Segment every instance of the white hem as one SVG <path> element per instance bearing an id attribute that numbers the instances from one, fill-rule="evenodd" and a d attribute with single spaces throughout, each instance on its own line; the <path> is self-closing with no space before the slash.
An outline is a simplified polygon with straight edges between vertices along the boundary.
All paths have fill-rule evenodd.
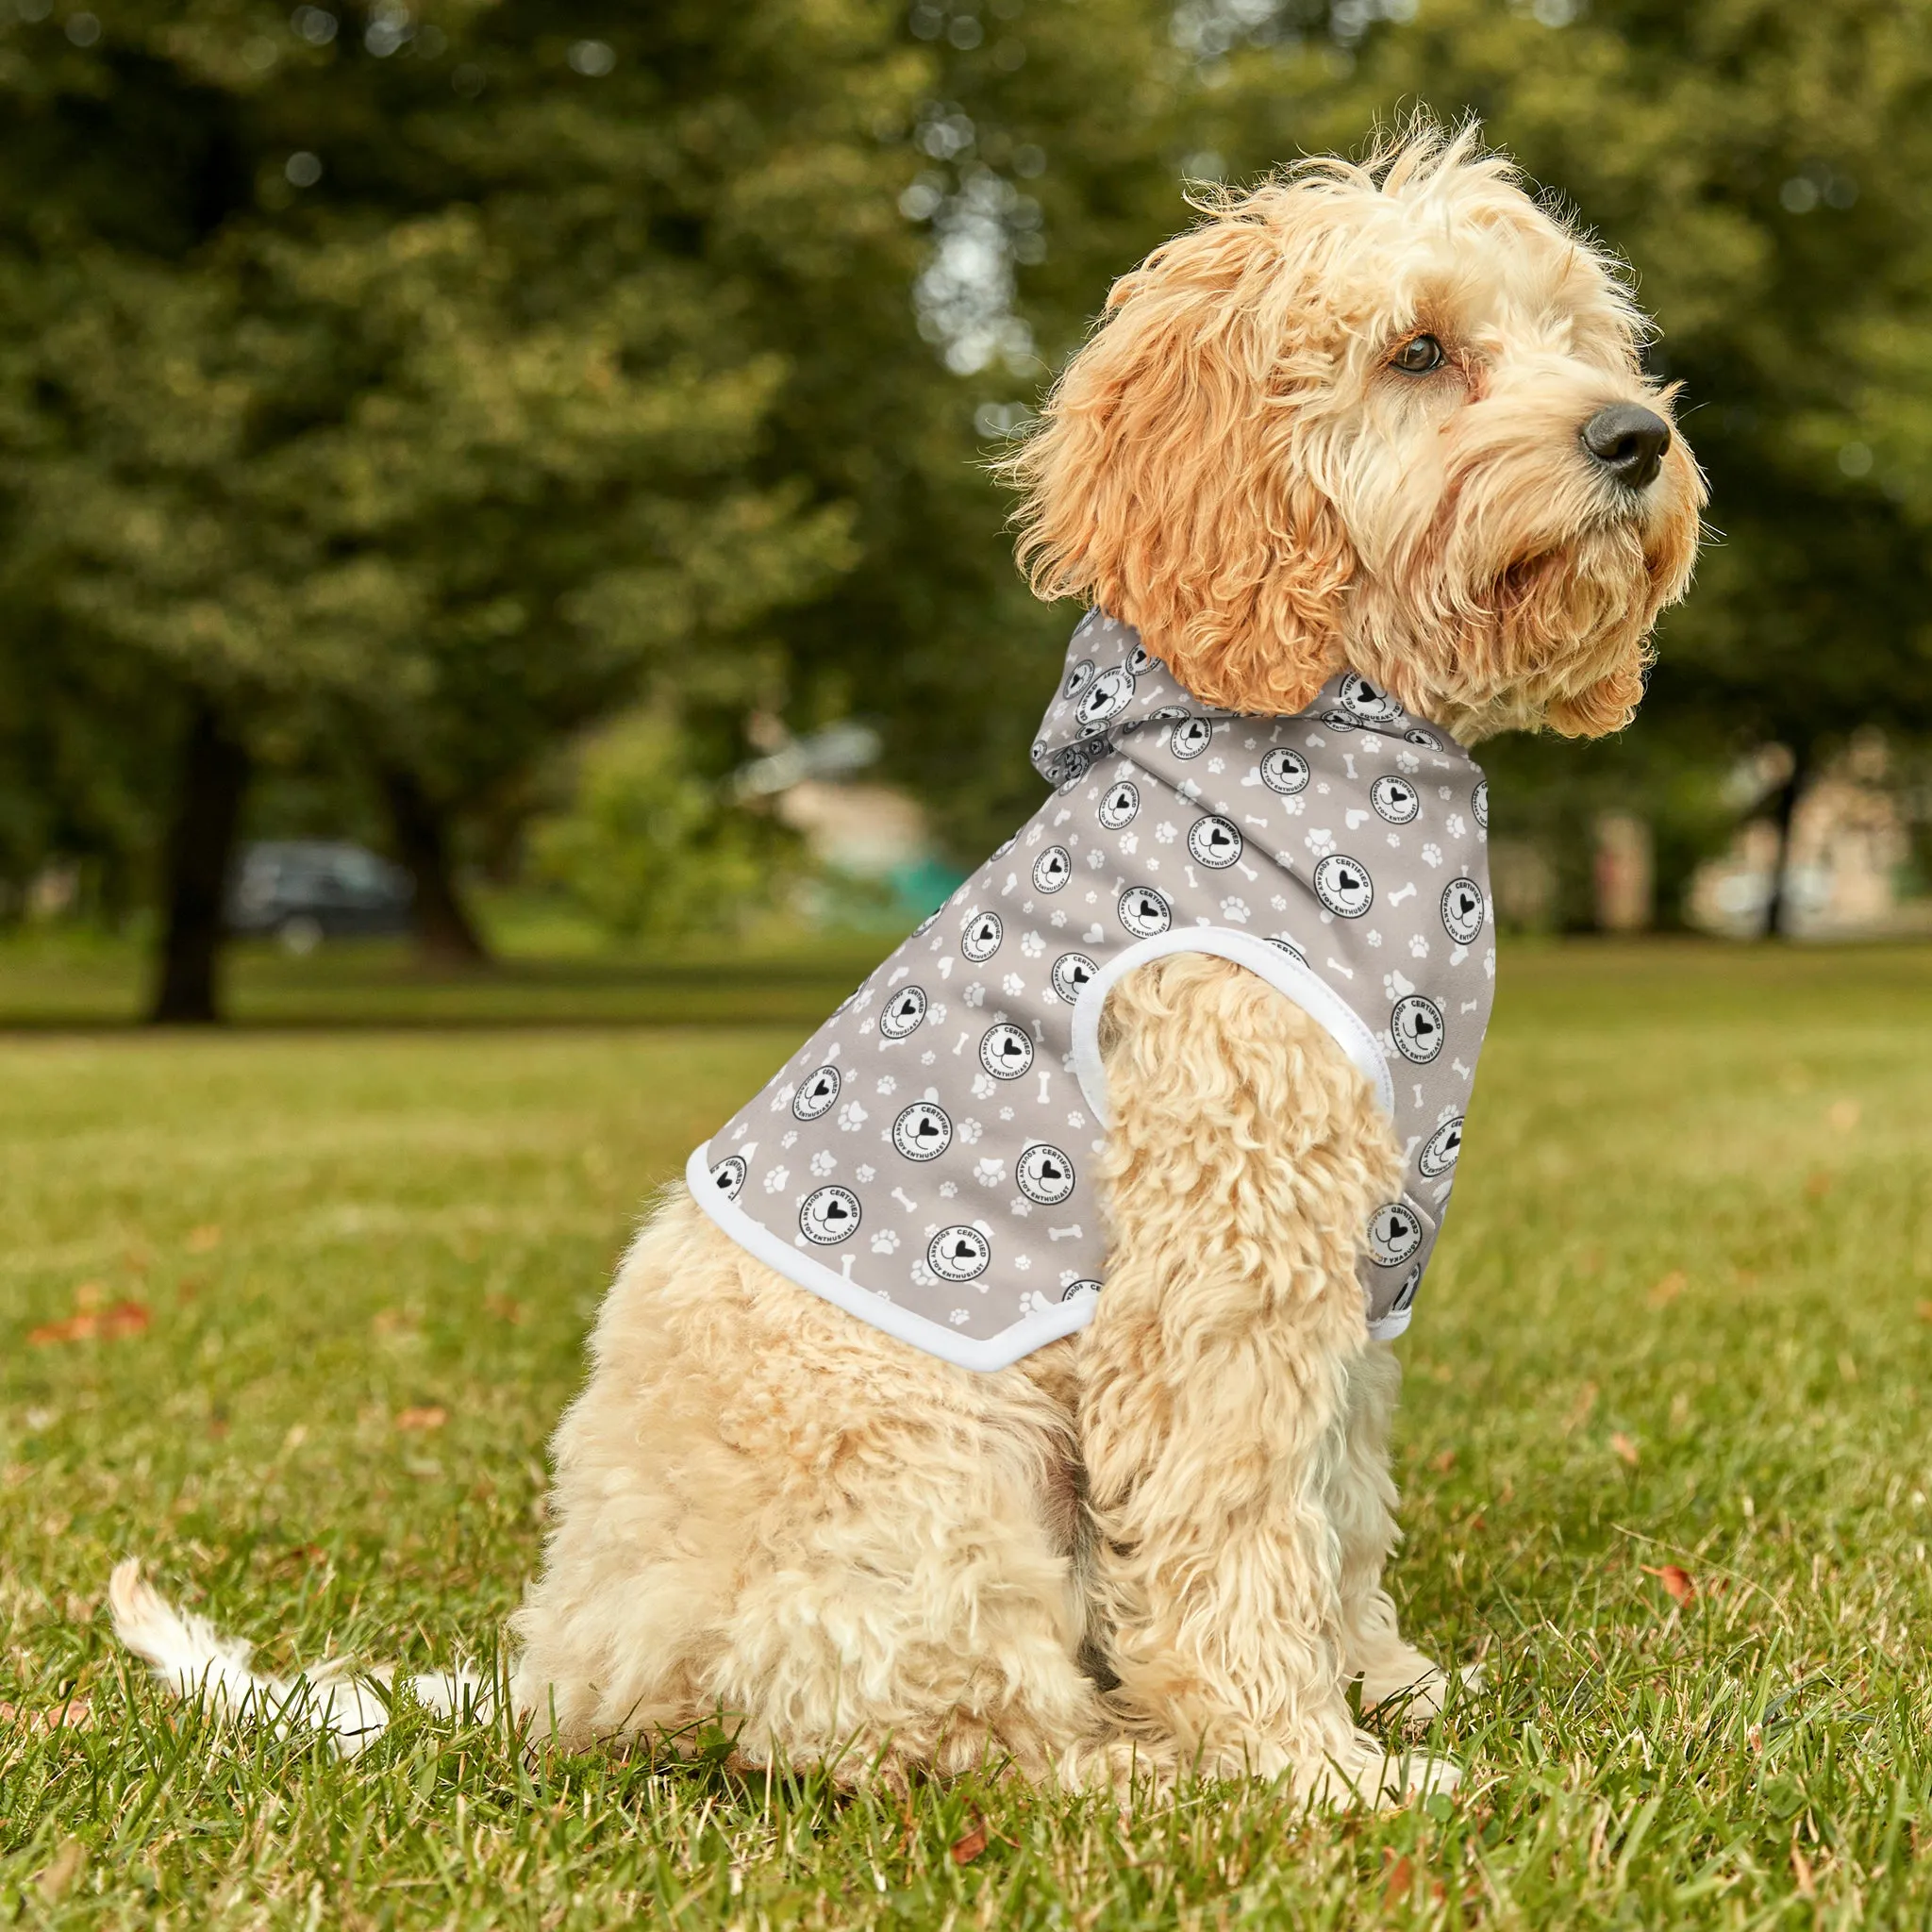
<path id="1" fill-rule="evenodd" d="M 1000 1371 L 1056 1340 L 1085 1327 L 1091 1322 L 1099 1297 L 1090 1292 L 1028 1316 L 990 1339 L 976 1340 L 932 1322 L 859 1285 L 791 1245 L 722 1194 L 710 1181 L 709 1142 L 695 1147 L 687 1161 L 686 1184 L 694 1200 L 730 1239 L 788 1279 L 896 1339 L 960 1367 L 981 1373 Z"/>
<path id="2" fill-rule="evenodd" d="M 1224 926 L 1177 928 L 1130 944 L 1112 957 L 1081 991 L 1072 1020 L 1074 1071 L 1090 1106 L 1103 1125 L 1112 1124 L 1098 1030 L 1107 994 L 1124 974 L 1151 959 L 1178 953 L 1196 952 L 1223 958 L 1250 970 L 1300 1007 L 1324 1027 L 1374 1089 L 1376 1099 L 1391 1120 L 1395 1113 L 1393 1082 L 1387 1058 L 1366 1023 L 1327 983 L 1295 957 L 1252 934 Z"/>

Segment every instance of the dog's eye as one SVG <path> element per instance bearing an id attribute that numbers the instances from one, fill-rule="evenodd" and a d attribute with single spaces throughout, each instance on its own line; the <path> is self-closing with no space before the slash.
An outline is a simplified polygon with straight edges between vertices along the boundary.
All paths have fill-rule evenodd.
<path id="1" fill-rule="evenodd" d="M 1441 367 L 1446 358 L 1441 343 L 1434 336 L 1425 333 L 1414 337 L 1402 345 L 1391 358 L 1391 366 L 1406 374 L 1425 375 Z"/>

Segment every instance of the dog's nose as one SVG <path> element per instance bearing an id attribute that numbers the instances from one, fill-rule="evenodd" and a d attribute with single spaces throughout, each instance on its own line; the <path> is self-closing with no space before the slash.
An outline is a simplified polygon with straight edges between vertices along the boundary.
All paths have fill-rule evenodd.
<path id="1" fill-rule="evenodd" d="M 1587 450 L 1619 483 L 1631 490 L 1644 489 L 1656 478 L 1672 440 L 1670 425 L 1651 410 L 1633 404 L 1614 404 L 1600 410 L 1584 425 L 1580 437 Z"/>

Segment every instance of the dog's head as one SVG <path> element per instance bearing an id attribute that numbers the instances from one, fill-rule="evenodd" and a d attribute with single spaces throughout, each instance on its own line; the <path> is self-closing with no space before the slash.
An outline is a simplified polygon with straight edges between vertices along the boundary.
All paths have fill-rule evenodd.
<path id="1" fill-rule="evenodd" d="M 1469 741 L 1509 726 L 1592 736 L 1622 727 L 1639 703 L 1653 621 L 1688 585 L 1697 541 L 1703 478 L 1638 359 L 1646 328 L 1624 278 L 1606 257 L 1524 192 L 1507 161 L 1482 152 L 1473 128 L 1450 139 L 1424 124 L 1388 144 L 1367 164 L 1312 160 L 1249 192 L 1217 196 L 1201 225 L 1161 247 L 1114 287 L 1104 321 L 1060 375 L 1039 429 L 1004 466 L 1023 491 L 1021 555 L 1041 595 L 1084 595 L 1130 625 L 1197 697 L 1244 711 L 1294 712 L 1345 662 Z"/>

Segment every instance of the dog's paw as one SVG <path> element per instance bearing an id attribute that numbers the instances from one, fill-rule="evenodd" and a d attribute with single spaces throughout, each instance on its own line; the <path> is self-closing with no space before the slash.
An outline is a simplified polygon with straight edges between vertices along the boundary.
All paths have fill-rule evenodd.
<path id="1" fill-rule="evenodd" d="M 1440 1792 L 1453 1791 L 1460 1778 L 1460 1768 L 1451 1760 L 1424 1754 L 1391 1751 L 1381 1740 L 1358 1732 L 1349 1746 L 1340 1753 L 1331 1753 L 1320 1766 L 1295 1778 L 1296 1794 L 1312 1806 L 1329 1808 L 1369 1807 L 1389 1808 Z"/>
<path id="2" fill-rule="evenodd" d="M 1410 1652 L 1407 1657 L 1362 1673 L 1360 1707 L 1365 1718 L 1372 1715 L 1414 1728 L 1424 1728 L 1441 1714 L 1449 1699 L 1453 1681 L 1467 1690 L 1480 1687 L 1483 1673 L 1479 1664 L 1467 1665 L 1451 1676 L 1418 1652 Z"/>

